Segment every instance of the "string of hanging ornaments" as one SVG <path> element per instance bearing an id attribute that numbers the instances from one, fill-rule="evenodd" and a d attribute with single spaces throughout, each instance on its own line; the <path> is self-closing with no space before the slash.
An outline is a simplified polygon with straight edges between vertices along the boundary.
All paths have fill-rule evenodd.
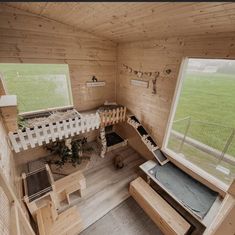
<path id="1" fill-rule="evenodd" d="M 139 71 L 135 70 L 129 66 L 125 65 L 127 64 L 122 64 L 122 65 L 126 72 L 131 73 L 129 74 L 134 74 L 136 76 L 141 80 L 138 81 L 145 81 L 144 78 L 150 80 L 151 80 L 152 84 L 152 94 L 157 94 L 157 80 L 160 76 L 160 72 L 158 71 L 151 72 L 147 72 Z M 171 69 L 167 69 L 163 72 L 167 75 L 169 75 L 171 73 Z"/>

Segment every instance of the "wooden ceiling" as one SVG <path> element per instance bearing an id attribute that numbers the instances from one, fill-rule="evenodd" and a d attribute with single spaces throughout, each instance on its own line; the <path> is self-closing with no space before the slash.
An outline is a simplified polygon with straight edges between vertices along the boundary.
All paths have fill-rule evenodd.
<path id="1" fill-rule="evenodd" d="M 70 2 L 64 3 L 42 2 L 36 3 L 6 3 L 8 5 L 70 25 L 74 26 L 85 31 L 101 36 L 105 37 L 117 42 L 122 42 L 151 39 L 154 38 L 158 39 L 171 37 L 220 33 L 231 32 L 235 32 L 235 3 L 218 2 L 214 3 L 186 2 L 154 2 L 143 2 L 135 3 L 127 2 L 107 3 L 95 2 L 85 3 Z"/>

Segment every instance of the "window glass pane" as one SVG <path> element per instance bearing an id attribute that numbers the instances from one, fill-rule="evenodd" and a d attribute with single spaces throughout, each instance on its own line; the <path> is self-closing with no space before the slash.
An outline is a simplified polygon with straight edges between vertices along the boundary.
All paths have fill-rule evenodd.
<path id="1" fill-rule="evenodd" d="M 195 164 L 224 182 L 228 184 L 235 175 L 235 61 L 231 60 L 203 59 L 189 59 L 186 70 L 184 71 L 182 88 L 177 106 L 170 132 L 170 137 L 166 146 L 175 152 L 179 158 L 184 158 Z"/>
<path id="2" fill-rule="evenodd" d="M 35 111 L 43 109 L 58 107 L 68 106 L 72 104 L 71 97 L 70 87 L 69 82 L 69 72 L 68 65 L 62 64 L 0 64 L 0 71 L 3 75 L 3 78 L 7 89 L 7 93 L 17 95 L 17 97 L 19 112 Z"/>

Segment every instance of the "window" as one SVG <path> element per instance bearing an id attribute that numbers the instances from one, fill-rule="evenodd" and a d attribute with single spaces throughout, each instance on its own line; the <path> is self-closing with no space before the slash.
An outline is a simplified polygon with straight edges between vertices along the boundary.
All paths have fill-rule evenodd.
<path id="1" fill-rule="evenodd" d="M 55 108 L 56 107 L 61 107 L 68 106 L 72 105 L 72 101 L 68 65 L 62 64 L 5 64 L 0 64 L 0 72 L 3 76 L 4 82 L 7 90 L 6 93 L 13 95 L 17 95 L 18 108 L 20 113 L 24 112 Z"/>
<path id="2" fill-rule="evenodd" d="M 235 175 L 235 60 L 207 59 L 196 59 L 190 58 L 185 61 L 180 78 L 179 85 L 172 111 L 164 145 L 165 150 L 173 155 L 179 161 L 187 160 L 225 183 L 229 184 Z"/>

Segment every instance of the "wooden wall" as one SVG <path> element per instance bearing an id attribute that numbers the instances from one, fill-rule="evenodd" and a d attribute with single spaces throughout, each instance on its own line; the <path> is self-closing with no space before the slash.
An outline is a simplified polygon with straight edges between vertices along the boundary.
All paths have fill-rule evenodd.
<path id="1" fill-rule="evenodd" d="M 105 100 L 111 101 L 115 100 L 116 59 L 116 44 L 103 38 L 97 37 L 87 33 L 79 31 L 73 27 L 19 10 L 2 5 L 0 9 L 0 63 L 65 63 L 69 65 L 74 105 L 79 110 L 84 110 L 94 108 L 104 103 Z M 87 88 L 85 82 L 91 79 L 94 74 L 100 80 L 106 80 L 106 87 Z"/>
<path id="2" fill-rule="evenodd" d="M 111 101 L 115 101 L 116 96 L 115 91 L 116 69 L 116 54 L 117 44 L 103 38 L 97 37 L 85 32 L 80 31 L 70 26 L 13 8 L 1 5 L 0 10 L 0 63 L 64 63 L 69 65 L 71 85 L 74 105 L 79 110 L 85 110 L 94 108 L 104 103 L 105 100 Z M 30 160 L 46 155 L 40 147 L 33 156 L 31 152 L 23 153 L 24 157 L 15 155 L 15 161 L 18 166 Z M 100 80 L 106 80 L 106 87 L 86 88 L 86 81 L 90 80 L 94 74 Z M 3 144 L 4 148 L 0 147 L 1 154 L 2 159 L 7 159 L 12 153 L 5 142 Z M 5 141 L 7 137 L 1 122 L 0 125 L 0 139 Z M 15 177 L 11 171 L 11 178 L 18 182 L 21 173 L 17 171 Z M 20 191 L 19 185 L 15 184 L 16 191 Z M 30 154 L 29 158 L 26 157 Z"/>
<path id="3" fill-rule="evenodd" d="M 21 194 L 22 193 L 21 180 L 19 176 L 19 172 L 16 166 L 14 159 L 13 153 L 12 151 L 9 143 L 8 140 L 6 129 L 4 125 L 3 121 L 0 114 L 0 169 L 3 173 L 11 185 L 17 196 L 19 197 Z"/>
<path id="4" fill-rule="evenodd" d="M 118 46 L 118 66 L 117 91 L 117 102 L 121 104 L 126 105 L 128 109 L 140 119 L 143 124 L 150 132 L 161 147 L 162 144 L 174 93 L 179 70 L 181 62 L 184 57 L 220 58 L 235 58 L 235 32 L 234 34 L 216 35 L 196 37 L 176 38 L 161 40 L 142 41 L 130 43 L 123 43 Z M 135 75 L 126 73 L 121 64 L 125 64 L 136 70 L 145 71 L 161 71 L 160 78 L 157 82 L 157 94 L 152 94 L 152 84 L 148 89 L 131 85 L 130 83 L 130 79 L 138 79 Z M 173 72 L 168 76 L 163 73 L 166 68 L 170 68 Z"/>

